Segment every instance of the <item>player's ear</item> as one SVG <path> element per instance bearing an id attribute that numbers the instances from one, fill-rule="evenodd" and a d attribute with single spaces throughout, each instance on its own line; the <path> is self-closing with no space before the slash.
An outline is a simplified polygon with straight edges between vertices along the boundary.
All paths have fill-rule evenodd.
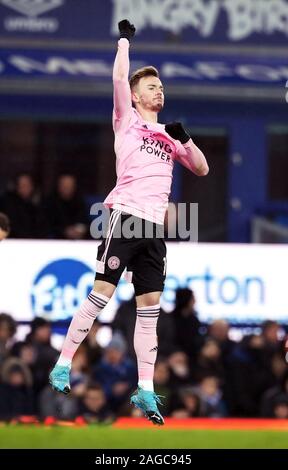
<path id="1" fill-rule="evenodd" d="M 138 103 L 140 101 L 140 97 L 136 90 L 136 88 L 135 88 L 131 90 L 131 98 L 133 103 Z"/>

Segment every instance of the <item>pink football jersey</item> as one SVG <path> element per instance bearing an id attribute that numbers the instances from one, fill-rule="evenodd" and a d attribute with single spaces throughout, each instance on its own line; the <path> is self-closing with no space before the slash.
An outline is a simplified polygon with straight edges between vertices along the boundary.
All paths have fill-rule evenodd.
<path id="1" fill-rule="evenodd" d="M 113 128 L 115 135 L 115 145 L 117 181 L 116 185 L 104 201 L 105 206 L 119 210 L 159 224 L 163 224 L 171 189 L 172 175 L 175 159 L 193 172 L 202 161 L 206 161 L 204 155 L 191 139 L 184 145 L 171 137 L 166 133 L 164 124 L 145 121 L 132 105 L 131 94 L 128 77 L 129 73 L 129 40 L 120 38 L 113 70 L 114 101 L 113 118 Z"/>

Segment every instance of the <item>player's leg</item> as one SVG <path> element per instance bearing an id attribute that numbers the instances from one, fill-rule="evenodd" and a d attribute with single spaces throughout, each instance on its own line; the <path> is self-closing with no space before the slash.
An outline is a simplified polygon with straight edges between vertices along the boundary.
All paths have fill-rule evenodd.
<path id="1" fill-rule="evenodd" d="M 134 337 L 134 347 L 137 358 L 138 372 L 139 379 L 137 392 L 131 397 L 131 403 L 144 411 L 145 415 L 155 424 L 164 424 L 164 420 L 158 408 L 158 404 L 162 402 L 154 392 L 153 379 L 158 347 L 157 328 L 157 323 L 160 310 L 160 297 L 163 290 L 166 272 L 166 248 L 163 240 L 154 239 L 148 245 L 148 249 L 141 254 L 134 262 L 133 271 L 133 280 L 136 296 L 137 310 L 137 314 Z"/>
<path id="2" fill-rule="evenodd" d="M 93 324 L 95 319 L 105 307 L 112 296 L 116 287 L 115 285 L 105 281 L 96 280 L 93 289 L 73 317 L 67 332 L 59 358 L 55 366 L 49 376 L 49 382 L 56 391 L 66 394 L 70 392 L 69 376 L 71 367 L 72 360 L 77 350 L 88 334 Z"/>
<path id="3" fill-rule="evenodd" d="M 112 296 L 116 286 L 108 282 L 97 280 L 94 284 L 93 290 L 89 294 L 85 301 L 81 305 L 79 310 L 75 313 L 68 329 L 66 337 L 64 341 L 61 353 L 59 358 L 57 364 L 63 366 L 71 365 L 71 361 L 79 346 L 83 341 L 85 339 L 91 328 L 95 319 L 105 307 Z"/>
<path id="4" fill-rule="evenodd" d="M 116 224 L 121 224 L 121 213 L 117 211 L 111 213 L 110 222 L 106 238 L 98 248 L 97 257 L 97 266 L 94 287 L 79 309 L 74 315 L 69 327 L 62 349 L 60 356 L 56 364 L 49 377 L 49 381 L 53 388 L 58 391 L 64 393 L 69 393 L 70 389 L 69 380 L 69 375 L 74 354 L 89 332 L 95 319 L 105 307 L 112 296 L 124 269 L 126 265 L 126 253 L 128 252 L 123 245 L 124 241 L 113 236 L 114 230 L 116 230 Z"/>
<path id="5" fill-rule="evenodd" d="M 155 394 L 153 385 L 154 369 L 157 356 L 158 344 L 156 328 L 160 310 L 160 298 L 161 292 L 151 292 L 136 297 L 137 307 L 137 314 L 134 337 L 134 344 L 135 352 L 137 357 L 138 373 L 139 378 L 137 391 L 131 396 L 131 403 L 143 411 L 147 418 L 155 424 L 164 425 L 164 420 L 158 408 L 161 403 L 160 397 Z"/>
<path id="6" fill-rule="evenodd" d="M 134 336 L 134 347 L 137 358 L 138 368 L 138 374 L 139 378 L 138 385 L 145 390 L 154 391 L 153 381 L 154 373 L 154 365 L 156 361 L 158 348 L 158 341 L 156 329 L 160 311 L 160 300 L 161 292 L 157 291 L 136 296 L 137 313 Z"/>

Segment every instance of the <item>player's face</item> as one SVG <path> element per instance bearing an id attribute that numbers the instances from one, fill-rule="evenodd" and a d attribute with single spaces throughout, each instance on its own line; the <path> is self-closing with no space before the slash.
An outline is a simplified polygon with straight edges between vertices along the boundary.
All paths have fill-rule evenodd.
<path id="1" fill-rule="evenodd" d="M 7 238 L 8 234 L 8 232 L 0 228 L 0 241 L 5 240 L 3 239 Z"/>
<path id="2" fill-rule="evenodd" d="M 158 112 L 163 108 L 164 104 L 164 94 L 163 87 L 162 83 L 158 77 L 151 76 L 147 76 L 141 78 L 134 92 L 134 101 L 140 105 L 144 109 L 153 111 Z"/>

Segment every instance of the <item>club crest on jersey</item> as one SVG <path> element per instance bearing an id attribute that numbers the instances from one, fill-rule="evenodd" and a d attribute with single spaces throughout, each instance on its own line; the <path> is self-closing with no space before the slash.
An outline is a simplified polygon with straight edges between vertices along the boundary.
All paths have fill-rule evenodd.
<path id="1" fill-rule="evenodd" d="M 115 270 L 119 268 L 120 264 L 120 259 L 116 256 L 111 256 L 108 260 L 108 266 L 110 269 Z"/>

